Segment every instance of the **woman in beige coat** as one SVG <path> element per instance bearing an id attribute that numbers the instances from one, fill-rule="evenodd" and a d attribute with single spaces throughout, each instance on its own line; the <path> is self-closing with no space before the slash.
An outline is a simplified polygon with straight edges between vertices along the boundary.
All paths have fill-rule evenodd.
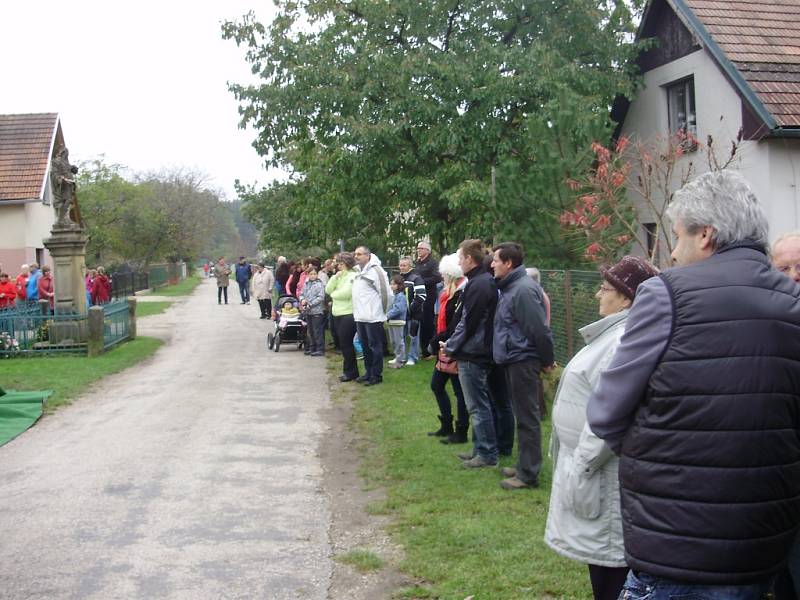
<path id="1" fill-rule="evenodd" d="M 264 263 L 260 262 L 256 267 L 256 271 L 251 280 L 251 295 L 257 299 L 261 314 L 260 319 L 267 319 L 270 315 L 272 311 L 272 292 L 274 284 L 274 277 L 271 271 L 267 269 Z"/>
<path id="2" fill-rule="evenodd" d="M 225 262 L 224 258 L 220 258 L 213 271 L 216 279 L 218 290 L 218 304 L 221 304 L 223 295 L 224 295 L 225 304 L 228 304 L 228 295 L 227 290 L 229 283 L 229 275 L 231 274 L 231 270 Z"/>
<path id="3" fill-rule="evenodd" d="M 561 376 L 552 412 L 551 452 L 555 466 L 544 541 L 556 552 L 566 557 L 588 564 L 595 600 L 616 600 L 623 586 L 628 570 L 624 556 L 618 480 L 618 459 L 599 437 L 593 435 L 586 422 L 587 400 L 598 381 L 600 373 L 610 362 L 624 332 L 627 315 L 639 284 L 658 273 L 651 265 L 637 257 L 627 256 L 611 268 L 601 270 L 603 281 L 596 295 L 601 319 L 580 329 L 586 344 L 565 367 Z"/>

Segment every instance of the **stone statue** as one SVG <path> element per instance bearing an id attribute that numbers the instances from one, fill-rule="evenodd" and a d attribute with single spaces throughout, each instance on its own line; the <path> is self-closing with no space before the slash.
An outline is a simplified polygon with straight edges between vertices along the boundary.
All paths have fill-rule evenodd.
<path id="1" fill-rule="evenodd" d="M 57 218 L 54 228 L 65 229 L 81 229 L 79 213 L 77 209 L 75 175 L 78 171 L 78 167 L 69 163 L 69 151 L 65 146 L 61 146 L 51 164 L 51 185 L 54 198 L 54 207 L 57 213 Z M 73 221 L 72 215 L 77 219 Z"/>

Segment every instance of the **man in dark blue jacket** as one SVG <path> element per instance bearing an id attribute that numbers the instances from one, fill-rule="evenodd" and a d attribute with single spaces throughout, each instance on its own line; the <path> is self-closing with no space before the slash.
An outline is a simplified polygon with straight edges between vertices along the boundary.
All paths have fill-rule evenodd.
<path id="1" fill-rule="evenodd" d="M 677 241 L 671 257 L 677 265 L 640 285 L 621 342 L 588 401 L 587 418 L 591 430 L 621 456 L 619 474 L 626 562 L 631 568 L 624 590 L 625 598 L 657 600 L 680 597 L 760 599 L 768 592 L 773 575 L 785 565 L 800 519 L 800 286 L 771 267 L 765 252 L 768 236 L 767 219 L 748 183 L 737 172 L 725 171 L 706 173 L 676 192 L 667 212 Z"/>
<path id="2" fill-rule="evenodd" d="M 459 378 L 463 391 L 466 405 L 472 421 L 474 446 L 472 452 L 461 456 L 465 468 L 496 466 L 498 458 L 497 437 L 493 419 L 491 399 L 488 377 L 492 367 L 492 327 L 497 298 L 497 292 L 494 279 L 483 264 L 484 248 L 481 240 L 465 240 L 459 247 L 458 253 L 461 268 L 468 280 L 462 294 L 461 317 L 451 337 L 446 342 L 440 342 L 446 353 L 458 360 Z"/>
<path id="3" fill-rule="evenodd" d="M 547 325 L 541 286 L 528 276 L 523 264 L 523 253 L 520 244 L 509 242 L 495 245 L 492 266 L 497 283 L 499 297 L 494 317 L 493 338 L 493 357 L 495 364 L 502 367 L 516 422 L 518 446 L 518 460 L 516 468 L 504 468 L 503 473 L 508 477 L 501 482 L 501 488 L 512 490 L 538 486 L 538 477 L 542 462 L 541 443 L 541 418 L 538 398 L 539 374 L 541 370 L 551 368 L 554 358 L 551 332 Z"/>
<path id="4" fill-rule="evenodd" d="M 242 304 L 250 304 L 249 285 L 250 279 L 252 276 L 252 272 L 249 264 L 244 256 L 241 256 L 236 266 L 236 270 L 235 274 L 240 293 Z"/>

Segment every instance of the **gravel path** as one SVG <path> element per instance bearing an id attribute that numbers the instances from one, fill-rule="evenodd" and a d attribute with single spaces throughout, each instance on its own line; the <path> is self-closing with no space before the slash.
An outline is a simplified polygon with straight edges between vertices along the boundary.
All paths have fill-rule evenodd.
<path id="1" fill-rule="evenodd" d="M 265 349 L 265 335 L 272 322 L 258 320 L 256 305 L 217 305 L 214 281 L 205 279 L 193 295 L 174 304 L 167 312 L 140 320 L 139 335 L 157 335 L 169 340 L 154 358 L 100 383 L 70 405 L 43 419 L 34 428 L 0 449 L 0 598 L 95 599 L 326 598 L 332 570 L 329 539 L 330 505 L 321 483 L 323 471 L 316 451 L 325 429 L 319 414 L 329 403 L 323 359 L 310 359 L 289 345 L 276 354 Z"/>

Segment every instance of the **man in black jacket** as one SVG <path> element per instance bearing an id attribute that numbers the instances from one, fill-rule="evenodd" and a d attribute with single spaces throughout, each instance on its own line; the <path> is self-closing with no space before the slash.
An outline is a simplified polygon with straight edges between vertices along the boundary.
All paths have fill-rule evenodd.
<path id="1" fill-rule="evenodd" d="M 542 288 L 525 272 L 522 249 L 519 244 L 508 242 L 495 245 L 492 265 L 497 283 L 499 297 L 494 319 L 493 344 L 493 357 L 495 364 L 502 367 L 516 422 L 518 446 L 518 460 L 516 468 L 505 468 L 502 473 L 508 477 L 501 482 L 501 488 L 512 490 L 538 486 L 538 477 L 542 462 L 541 443 L 541 428 L 538 397 L 539 373 L 543 368 L 550 369 L 554 361 L 552 335 L 546 323 Z"/>
<path id="2" fill-rule="evenodd" d="M 770 267 L 765 251 L 768 234 L 767 219 L 748 183 L 736 172 L 705 173 L 676 192 L 667 212 L 677 241 L 671 257 L 678 266 L 644 282 L 637 291 L 621 342 L 588 401 L 587 420 L 591 430 L 621 456 L 619 474 L 626 562 L 631 568 L 624 590 L 625 598 L 658 600 L 680 597 L 759 599 L 768 591 L 774 574 L 784 566 L 800 522 L 800 286 Z"/>
<path id="3" fill-rule="evenodd" d="M 434 310 L 437 297 L 437 285 L 443 281 L 439 272 L 438 261 L 431 255 L 431 245 L 425 241 L 420 241 L 417 245 L 417 256 L 416 271 L 423 280 L 426 290 L 426 294 L 420 330 L 420 345 L 422 349 L 423 359 L 431 357 L 428 351 L 429 343 L 435 332 L 435 323 Z"/>
<path id="4" fill-rule="evenodd" d="M 483 264 L 484 250 L 481 240 L 465 240 L 459 247 L 458 253 L 461 267 L 468 280 L 462 294 L 461 317 L 451 337 L 441 344 L 447 354 L 458 360 L 459 378 L 473 426 L 474 447 L 472 452 L 459 456 L 465 460 L 464 467 L 471 468 L 496 466 L 498 458 L 497 438 L 493 418 L 488 378 L 492 365 L 492 333 L 494 314 L 497 301 L 497 291 L 494 279 Z"/>
<path id="5" fill-rule="evenodd" d="M 405 283 L 404 289 L 409 309 L 404 332 L 405 337 L 410 337 L 410 341 L 406 364 L 408 366 L 413 366 L 420 358 L 420 324 L 423 316 L 427 293 L 425 283 L 413 267 L 413 261 L 409 256 L 403 256 L 399 262 L 399 269 Z"/>

